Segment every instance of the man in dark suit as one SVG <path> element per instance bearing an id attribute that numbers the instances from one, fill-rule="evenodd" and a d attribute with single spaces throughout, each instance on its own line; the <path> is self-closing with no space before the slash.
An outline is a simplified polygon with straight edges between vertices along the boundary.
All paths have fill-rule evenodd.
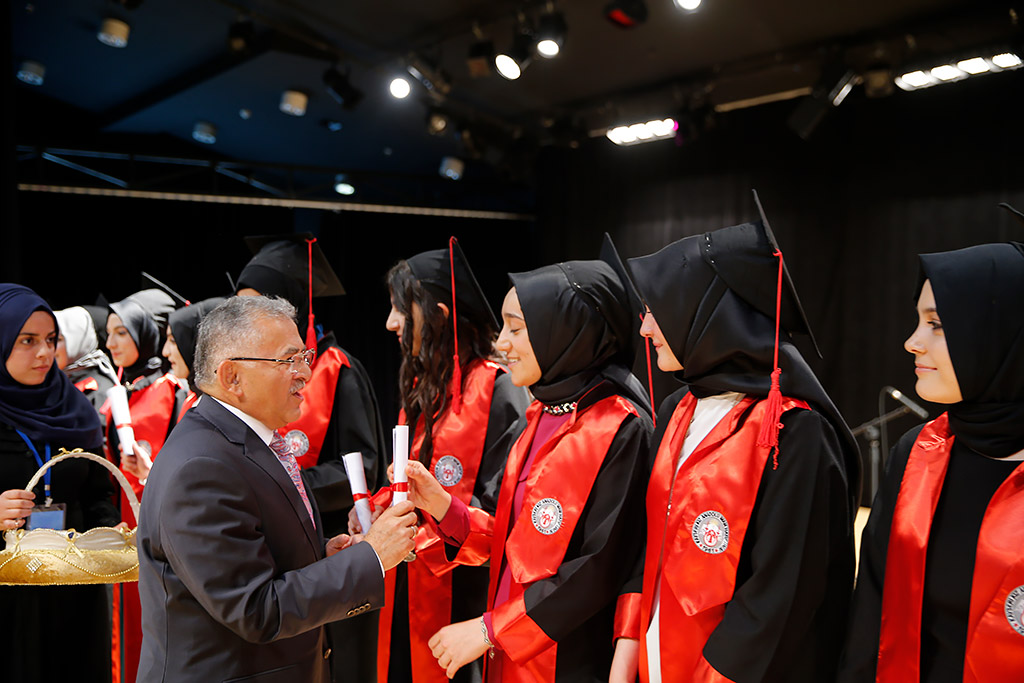
<path id="1" fill-rule="evenodd" d="M 310 368 L 293 317 L 295 308 L 282 300 L 259 297 L 233 297 L 207 315 L 201 325 L 196 348 L 196 381 L 206 395 L 172 432 L 150 474 L 140 515 L 139 538 L 140 580 L 144 636 L 138 681 L 153 681 L 329 681 L 329 648 L 325 647 L 324 624 L 382 606 L 385 570 L 397 565 L 413 547 L 415 517 L 411 504 L 400 504 L 383 513 L 363 539 L 340 535 L 325 541 L 314 498 L 306 492 L 293 457 L 273 430 L 297 418 Z"/>

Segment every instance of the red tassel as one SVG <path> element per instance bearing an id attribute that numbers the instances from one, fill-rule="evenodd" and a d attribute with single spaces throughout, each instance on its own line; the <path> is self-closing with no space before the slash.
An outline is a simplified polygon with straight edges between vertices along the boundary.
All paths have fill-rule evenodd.
<path id="1" fill-rule="evenodd" d="M 308 266 L 308 321 L 306 335 L 306 347 L 314 350 L 317 348 L 313 309 L 312 274 L 312 244 L 317 241 L 316 238 L 307 238 L 308 250 L 308 256 L 307 260 Z"/>
<path id="2" fill-rule="evenodd" d="M 461 389 L 462 377 L 460 361 L 457 352 L 454 357 L 454 366 L 452 375 L 453 393 L 453 400 L 452 407 L 456 415 L 460 414 L 461 408 Z"/>
<path id="3" fill-rule="evenodd" d="M 457 241 L 455 237 L 451 236 L 449 242 L 450 269 L 451 281 L 452 307 L 451 315 L 453 324 L 454 346 L 454 366 L 452 375 L 453 391 L 453 401 L 452 405 L 455 415 L 461 414 L 461 386 L 462 380 L 461 365 L 458 351 L 459 347 L 457 327 L 457 313 L 454 258 L 454 246 Z"/>
<path id="4" fill-rule="evenodd" d="M 779 379 L 781 368 L 776 368 L 771 375 L 771 386 L 766 401 L 766 408 L 757 442 L 757 446 L 772 448 L 773 469 L 778 469 L 778 436 L 781 428 L 782 398 Z"/>
<path id="5" fill-rule="evenodd" d="M 647 372 L 649 394 L 652 412 L 652 425 L 656 428 L 656 417 L 657 407 L 655 406 L 654 399 L 651 356 L 651 341 L 649 337 L 645 337 L 644 341 L 645 345 Z M 640 317 L 642 325 L 644 317 L 642 313 Z"/>

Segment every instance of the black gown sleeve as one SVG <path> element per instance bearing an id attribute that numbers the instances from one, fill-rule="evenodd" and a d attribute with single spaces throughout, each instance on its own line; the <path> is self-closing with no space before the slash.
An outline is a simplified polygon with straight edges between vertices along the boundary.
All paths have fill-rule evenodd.
<path id="1" fill-rule="evenodd" d="M 885 466 L 885 475 L 873 501 L 869 518 L 862 535 L 857 580 L 849 628 L 838 679 L 839 683 L 873 683 L 876 679 L 876 669 L 879 646 L 883 587 L 888 545 L 895 506 L 910 453 L 924 424 L 907 431 L 892 448 Z"/>
<path id="2" fill-rule="evenodd" d="M 631 416 L 623 422 L 614 438 L 596 478 L 561 565 L 554 576 L 534 582 L 525 589 L 524 600 L 526 614 L 553 640 L 560 643 L 560 667 L 562 656 L 561 641 L 603 609 L 613 608 L 617 598 L 633 567 L 633 561 L 642 545 L 647 453 L 652 427 L 648 417 Z M 610 623 L 602 643 L 590 642 L 590 648 L 610 647 Z"/>
<path id="3" fill-rule="evenodd" d="M 339 375 L 329 424 L 317 465 L 302 470 L 304 483 L 314 494 L 323 519 L 325 533 L 332 535 L 346 531 L 348 510 L 353 506 L 352 494 L 342 458 L 346 453 L 357 451 L 361 453 L 368 488 L 373 492 L 384 472 L 383 464 L 386 453 L 383 428 L 373 387 L 362 363 L 348 355 L 350 366 L 341 368 Z"/>
<path id="4" fill-rule="evenodd" d="M 479 508 L 491 515 L 495 514 L 507 457 L 513 445 L 526 426 L 525 411 L 531 400 L 525 389 L 515 386 L 511 381 L 511 376 L 506 373 L 499 373 L 495 379 L 487 426 L 484 447 L 472 496 L 469 505 Z"/>
<path id="5" fill-rule="evenodd" d="M 798 410 L 783 414 L 777 468 L 768 457 L 760 482 L 750 522 L 741 551 L 734 594 L 725 609 L 724 616 L 705 644 L 703 656 L 715 669 L 736 683 L 775 681 L 816 683 L 834 679 L 844 635 L 853 580 L 854 550 L 850 501 L 841 448 L 834 430 L 824 417 L 814 411 Z"/>

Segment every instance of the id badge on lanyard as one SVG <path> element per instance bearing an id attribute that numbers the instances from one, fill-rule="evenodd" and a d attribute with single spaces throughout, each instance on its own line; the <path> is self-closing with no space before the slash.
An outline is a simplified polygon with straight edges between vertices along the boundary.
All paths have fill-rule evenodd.
<path id="1" fill-rule="evenodd" d="M 44 484 L 45 500 L 43 505 L 38 505 L 33 507 L 29 516 L 26 520 L 25 529 L 30 530 L 40 528 L 47 528 L 57 530 L 64 530 L 66 525 L 66 505 L 62 503 L 52 503 L 50 484 L 51 469 L 47 469 L 44 473 Z M 33 443 L 22 431 L 16 431 L 26 444 L 33 455 L 39 468 L 43 467 L 44 463 Z M 46 462 L 50 462 L 51 454 L 50 445 L 45 443 L 45 450 Z"/>

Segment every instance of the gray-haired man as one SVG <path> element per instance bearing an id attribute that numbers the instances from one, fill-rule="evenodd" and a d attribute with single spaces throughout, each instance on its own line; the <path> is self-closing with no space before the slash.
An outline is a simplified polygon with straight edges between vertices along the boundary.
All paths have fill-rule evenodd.
<path id="1" fill-rule="evenodd" d="M 384 585 L 383 571 L 397 565 L 413 547 L 415 517 L 411 504 L 397 505 L 380 516 L 362 542 L 344 535 L 324 541 L 314 498 L 305 491 L 296 463 L 273 430 L 297 418 L 310 371 L 290 303 L 262 297 L 233 297 L 207 315 L 201 323 L 196 352 L 197 384 L 207 395 L 173 431 L 151 471 L 140 515 L 139 539 L 140 577 L 144 637 L 138 681 L 257 680 L 261 682 L 330 680 L 323 624 L 382 606 Z"/>

